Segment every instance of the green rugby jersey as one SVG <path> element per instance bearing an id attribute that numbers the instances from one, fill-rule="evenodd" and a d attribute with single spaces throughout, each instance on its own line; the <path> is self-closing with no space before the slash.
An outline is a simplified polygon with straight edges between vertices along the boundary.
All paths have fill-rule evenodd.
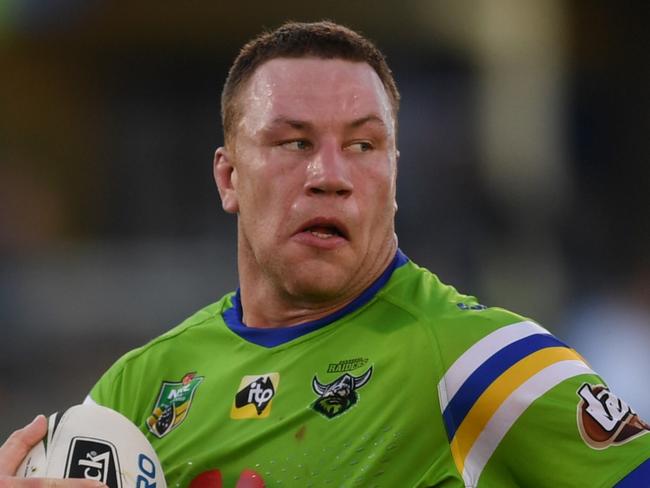
<path id="1" fill-rule="evenodd" d="M 650 486 L 650 427 L 610 391 L 578 354 L 532 321 L 502 309 L 483 307 L 472 297 L 462 295 L 398 252 L 392 264 L 366 292 L 340 311 L 318 321 L 280 329 L 247 328 L 243 323 L 238 293 L 229 294 L 150 343 L 125 355 L 97 382 L 88 399 L 121 412 L 143 430 L 159 455 L 170 487 L 212 488 L 241 486 L 292 487 L 553 487 L 613 487 Z"/>

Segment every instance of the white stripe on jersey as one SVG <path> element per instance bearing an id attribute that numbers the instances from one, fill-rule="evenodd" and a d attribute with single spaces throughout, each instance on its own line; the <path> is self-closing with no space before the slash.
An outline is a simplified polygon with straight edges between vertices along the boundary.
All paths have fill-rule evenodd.
<path id="1" fill-rule="evenodd" d="M 494 354 L 504 347 L 525 337 L 535 334 L 550 334 L 546 329 L 530 321 L 523 321 L 503 327 L 487 335 L 468 349 L 452 364 L 438 384 L 438 394 L 442 413 L 449 402 L 472 373 Z"/>
<path id="2" fill-rule="evenodd" d="M 521 415 L 535 400 L 566 379 L 583 374 L 595 374 L 584 362 L 577 360 L 568 360 L 554 363 L 530 378 L 512 393 L 499 407 L 476 440 L 466 458 L 462 475 L 465 482 L 465 487 L 475 487 L 487 462 L 505 435 Z"/>

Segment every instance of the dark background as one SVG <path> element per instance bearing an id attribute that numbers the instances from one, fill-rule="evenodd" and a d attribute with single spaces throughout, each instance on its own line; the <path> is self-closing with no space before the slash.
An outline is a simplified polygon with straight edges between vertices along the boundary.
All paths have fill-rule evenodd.
<path id="1" fill-rule="evenodd" d="M 235 219 L 221 211 L 211 172 L 213 151 L 222 143 L 218 99 L 227 69 L 245 40 L 286 20 L 332 19 L 364 32 L 386 52 L 401 91 L 398 236 L 401 248 L 414 260 L 487 305 L 500 305 L 534 318 L 577 348 L 631 405 L 650 418 L 650 400 L 644 380 L 650 368 L 649 164 L 649 20 L 647 2 L 532 0 L 425 0 L 224 2 L 214 1 L 2 0 L 0 8 L 0 439 L 32 418 L 80 402 L 100 374 L 121 354 L 157 335 L 237 286 L 235 263 Z"/>

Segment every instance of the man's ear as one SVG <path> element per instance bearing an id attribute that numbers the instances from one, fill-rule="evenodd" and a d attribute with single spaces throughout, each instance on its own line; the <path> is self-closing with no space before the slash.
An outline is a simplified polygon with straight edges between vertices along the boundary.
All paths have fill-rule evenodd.
<path id="1" fill-rule="evenodd" d="M 215 152 L 213 167 L 214 178 L 219 192 L 223 208 L 226 212 L 235 214 L 239 212 L 239 207 L 237 193 L 237 171 L 231 161 L 230 154 L 224 147 L 219 147 Z"/>
<path id="2" fill-rule="evenodd" d="M 395 183 L 394 183 L 396 186 L 397 176 L 399 165 L 397 164 L 399 161 L 400 155 L 400 151 L 396 150 L 395 179 Z M 396 199 L 396 197 L 394 197 L 393 202 L 394 211 L 397 212 L 398 210 L 398 205 Z"/>

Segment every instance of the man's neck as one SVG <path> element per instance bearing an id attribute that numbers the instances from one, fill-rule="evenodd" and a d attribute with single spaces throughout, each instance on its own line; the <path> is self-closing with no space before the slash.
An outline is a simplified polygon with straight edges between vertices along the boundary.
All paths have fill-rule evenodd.
<path id="1" fill-rule="evenodd" d="M 243 315 L 242 322 L 252 327 L 271 328 L 287 327 L 314 321 L 330 315 L 353 301 L 357 297 L 352 297 L 345 300 L 334 300 L 329 303 L 312 304 L 307 302 L 303 303 L 289 303 L 284 299 L 263 298 L 259 299 L 247 300 L 247 295 L 242 289 L 241 296 Z M 265 303 L 263 309 L 254 305 L 257 303 Z"/>
<path id="2" fill-rule="evenodd" d="M 398 247 L 395 241 L 394 246 L 387 246 L 387 251 L 376 258 L 370 267 L 370 272 L 365 273 L 365 279 L 359 280 L 355 287 L 333 297 L 320 297 L 316 299 L 312 296 L 298 296 L 289 294 L 282 287 L 278 286 L 267 276 L 261 273 L 252 273 L 247 270 L 247 263 L 242 263 L 241 248 L 239 260 L 240 286 L 240 297 L 243 313 L 242 322 L 250 327 L 271 328 L 287 327 L 314 321 L 327 316 L 343 308 L 352 302 L 376 281 L 389 266 L 393 260 Z"/>

